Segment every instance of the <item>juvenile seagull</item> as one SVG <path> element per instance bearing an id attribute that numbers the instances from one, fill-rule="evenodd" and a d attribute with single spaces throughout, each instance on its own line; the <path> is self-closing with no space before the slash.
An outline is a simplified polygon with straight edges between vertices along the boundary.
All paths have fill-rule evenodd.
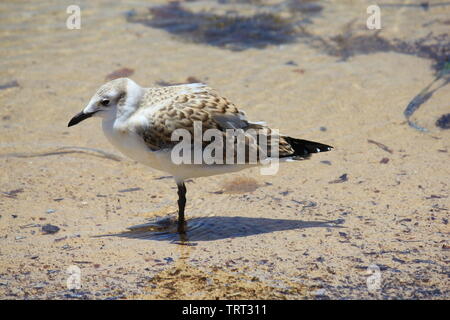
<path id="1" fill-rule="evenodd" d="M 156 88 L 143 88 L 130 79 L 126 78 L 120 78 L 109 82 L 100 87 L 91 99 L 86 107 L 69 121 L 68 126 L 73 126 L 90 117 L 101 117 L 103 131 L 110 143 L 127 156 L 145 165 L 170 174 L 174 177 L 178 187 L 178 232 L 185 233 L 185 219 L 184 215 L 186 200 L 186 188 L 184 183 L 186 179 L 238 171 L 253 166 L 246 158 L 247 163 L 241 164 L 205 164 L 176 164 L 172 161 L 171 152 L 178 141 L 172 141 L 171 136 L 176 129 L 186 129 L 190 132 L 194 132 L 194 122 L 201 122 L 203 132 L 208 129 L 215 129 L 224 134 L 229 129 L 240 129 L 245 133 L 252 129 L 266 129 L 270 141 L 271 131 L 265 124 L 248 121 L 243 112 L 239 111 L 235 105 L 204 84 L 197 83 Z M 278 159 L 283 160 L 299 160 L 308 158 L 311 154 L 331 150 L 331 146 L 310 141 L 302 140 L 280 135 L 278 139 Z M 245 140 L 250 149 L 252 144 L 259 148 L 258 142 L 254 140 Z M 265 155 L 270 157 L 270 151 Z"/>

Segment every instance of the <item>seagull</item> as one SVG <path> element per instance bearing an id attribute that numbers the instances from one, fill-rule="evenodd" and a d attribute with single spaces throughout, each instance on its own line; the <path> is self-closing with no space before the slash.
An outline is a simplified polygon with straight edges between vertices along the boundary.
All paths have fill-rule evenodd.
<path id="1" fill-rule="evenodd" d="M 203 83 L 195 83 L 162 87 L 145 88 L 128 78 L 118 78 L 101 86 L 90 100 L 86 107 L 69 121 L 68 127 L 74 126 L 84 120 L 93 117 L 102 117 L 102 129 L 109 142 L 123 154 L 140 163 L 173 176 L 178 188 L 178 232 L 184 234 L 186 230 L 185 208 L 186 204 L 186 187 L 184 182 L 188 179 L 223 174 L 261 165 L 263 160 L 272 159 L 284 161 L 295 161 L 307 159 L 314 153 L 329 151 L 333 148 L 325 144 L 275 134 L 276 130 L 270 128 L 263 122 L 253 122 L 248 120 L 244 112 L 239 110 L 234 104 Z M 174 138 L 174 133 L 184 129 L 183 133 L 196 134 L 197 127 L 204 134 L 212 129 L 215 138 L 208 141 L 200 141 L 200 148 L 194 149 L 197 139 L 182 141 L 187 148 L 178 152 L 178 156 L 186 156 L 184 162 L 174 156 L 175 149 L 179 148 L 181 142 Z M 242 133 L 244 149 L 247 153 L 237 161 L 239 157 L 225 148 L 238 145 L 237 138 L 229 135 L 230 131 Z M 209 157 L 200 158 L 200 162 L 195 162 L 189 149 L 197 150 L 204 152 L 214 142 L 216 147 Z M 256 150 L 256 163 L 247 154 L 252 150 Z M 264 139 L 256 138 L 253 131 L 263 132 Z M 262 148 L 270 142 L 270 147 Z M 211 157 L 216 161 L 211 162 Z"/>

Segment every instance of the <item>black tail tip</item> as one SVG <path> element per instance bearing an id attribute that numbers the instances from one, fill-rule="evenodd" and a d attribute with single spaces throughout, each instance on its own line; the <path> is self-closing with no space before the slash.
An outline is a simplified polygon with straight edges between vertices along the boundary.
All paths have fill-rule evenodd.
<path id="1" fill-rule="evenodd" d="M 333 147 L 328 145 L 316 142 L 288 137 L 285 137 L 286 140 L 291 146 L 294 150 L 294 156 L 299 156 L 303 157 L 308 155 L 312 153 L 315 153 L 331 151 Z"/>

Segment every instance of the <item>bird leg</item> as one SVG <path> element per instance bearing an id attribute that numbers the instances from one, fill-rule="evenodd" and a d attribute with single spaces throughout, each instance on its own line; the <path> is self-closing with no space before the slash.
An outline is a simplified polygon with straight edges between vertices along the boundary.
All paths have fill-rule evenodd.
<path id="1" fill-rule="evenodd" d="M 180 182 L 182 183 L 177 183 L 178 189 L 178 210 L 178 232 L 183 234 L 187 231 L 185 229 L 186 225 L 184 213 L 186 201 L 186 188 L 184 182 Z"/>

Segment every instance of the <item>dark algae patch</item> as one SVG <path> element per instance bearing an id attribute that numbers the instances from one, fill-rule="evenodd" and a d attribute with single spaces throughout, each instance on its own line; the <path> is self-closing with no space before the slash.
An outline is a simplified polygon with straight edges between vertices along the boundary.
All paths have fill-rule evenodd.
<path id="1" fill-rule="evenodd" d="M 381 36 L 382 30 L 360 33 L 360 28 L 355 27 L 356 20 L 352 20 L 342 27 L 342 31 L 338 34 L 329 38 L 313 35 L 304 29 L 304 39 L 313 47 L 329 55 L 338 57 L 343 61 L 347 61 L 350 57 L 365 54 L 369 54 L 381 52 L 394 52 L 404 54 L 412 55 L 433 60 L 435 62 L 434 69 L 438 70 L 443 67 L 450 58 L 450 34 L 432 35 L 431 33 L 424 37 L 411 41 L 407 41 L 397 38 L 389 39 Z"/>
<path id="2" fill-rule="evenodd" d="M 360 20 L 352 19 L 341 25 L 333 35 L 321 35 L 314 32 L 314 24 L 320 20 L 313 19 L 329 12 L 330 8 L 317 1 L 295 0 L 280 1 L 276 3 L 263 0 L 219 0 L 208 2 L 208 9 L 200 9 L 189 2 L 171 2 L 165 5 L 153 6 L 143 13 L 138 13 L 133 10 L 127 14 L 128 22 L 140 23 L 153 28 L 162 29 L 174 35 L 180 40 L 209 45 L 229 50 L 238 51 L 254 48 L 263 49 L 271 45 L 301 43 L 344 62 L 354 56 L 372 54 L 382 52 L 392 52 L 420 57 L 433 61 L 433 68 L 436 73 L 435 79 L 412 99 L 405 109 L 404 114 L 409 126 L 422 132 L 427 132 L 427 129 L 419 125 L 411 119 L 414 113 L 432 97 L 435 92 L 450 83 L 450 33 L 435 34 L 431 32 L 425 36 L 408 40 L 383 36 L 383 29 L 377 31 L 367 30 Z M 436 121 L 436 126 L 443 129 L 448 128 L 448 119 L 445 115 Z M 427 10 L 437 5 L 424 2 L 426 6 L 418 4 L 410 8 Z M 304 69 L 298 68 L 291 71 L 304 75 Z M 286 64 L 295 66 L 295 61 L 290 61 Z M 169 84 L 162 81 L 160 85 Z M 404 6 L 400 3 L 393 5 Z"/>
<path id="3" fill-rule="evenodd" d="M 315 1 L 289 0 L 274 4 L 267 3 L 263 0 L 219 0 L 213 8 L 219 9 L 226 4 L 244 4 L 252 9 L 253 14 L 245 15 L 237 10 L 219 11 L 206 10 L 198 11 L 190 10 L 189 3 L 171 2 L 165 5 L 150 7 L 147 12 L 139 13 L 133 10 L 129 11 L 127 15 L 127 21 L 134 23 L 141 23 L 153 28 L 163 29 L 183 40 L 215 46 L 231 50 L 243 50 L 251 48 L 264 48 L 270 45 L 279 45 L 300 42 L 316 49 L 328 55 L 337 57 L 344 62 L 355 55 L 368 54 L 380 52 L 393 52 L 417 56 L 433 60 L 435 70 L 439 70 L 449 61 L 450 51 L 450 35 L 446 33 L 437 35 L 431 33 L 424 37 L 408 41 L 396 38 L 390 39 L 382 36 L 382 30 L 374 31 L 369 31 L 356 24 L 356 18 L 343 24 L 339 33 L 328 37 L 315 34 L 308 27 L 313 24 L 312 19 L 322 14 L 327 9 Z"/>
<path id="4" fill-rule="evenodd" d="M 450 129 L 450 113 L 449 113 L 442 115 L 436 122 L 436 126 L 442 129 Z"/>
<path id="5" fill-rule="evenodd" d="M 197 43 L 203 43 L 232 50 L 244 50 L 250 48 L 263 48 L 269 45 L 279 45 L 296 41 L 300 31 L 297 27 L 299 23 L 307 23 L 306 19 L 299 17 L 305 12 L 309 14 L 315 14 L 321 11 L 321 6 L 314 4 L 304 4 L 300 1 L 287 1 L 275 6 L 261 6 L 270 9 L 263 12 L 257 12 L 251 15 L 244 15 L 229 11 L 220 14 L 207 11 L 194 12 L 184 7 L 178 2 L 172 2 L 166 5 L 151 7 L 147 14 L 136 14 L 133 10 L 127 15 L 128 22 L 140 23 L 155 28 L 163 29 L 170 33 L 178 36 L 183 39 Z M 292 14 L 292 18 L 283 17 L 276 12 L 289 10 Z M 245 1 L 252 3 L 256 1 Z"/>
<path id="6" fill-rule="evenodd" d="M 119 69 L 107 75 L 105 78 L 106 81 L 110 81 L 115 79 L 124 77 L 128 77 L 134 74 L 134 70 L 133 69 L 124 67 L 124 68 Z"/>

